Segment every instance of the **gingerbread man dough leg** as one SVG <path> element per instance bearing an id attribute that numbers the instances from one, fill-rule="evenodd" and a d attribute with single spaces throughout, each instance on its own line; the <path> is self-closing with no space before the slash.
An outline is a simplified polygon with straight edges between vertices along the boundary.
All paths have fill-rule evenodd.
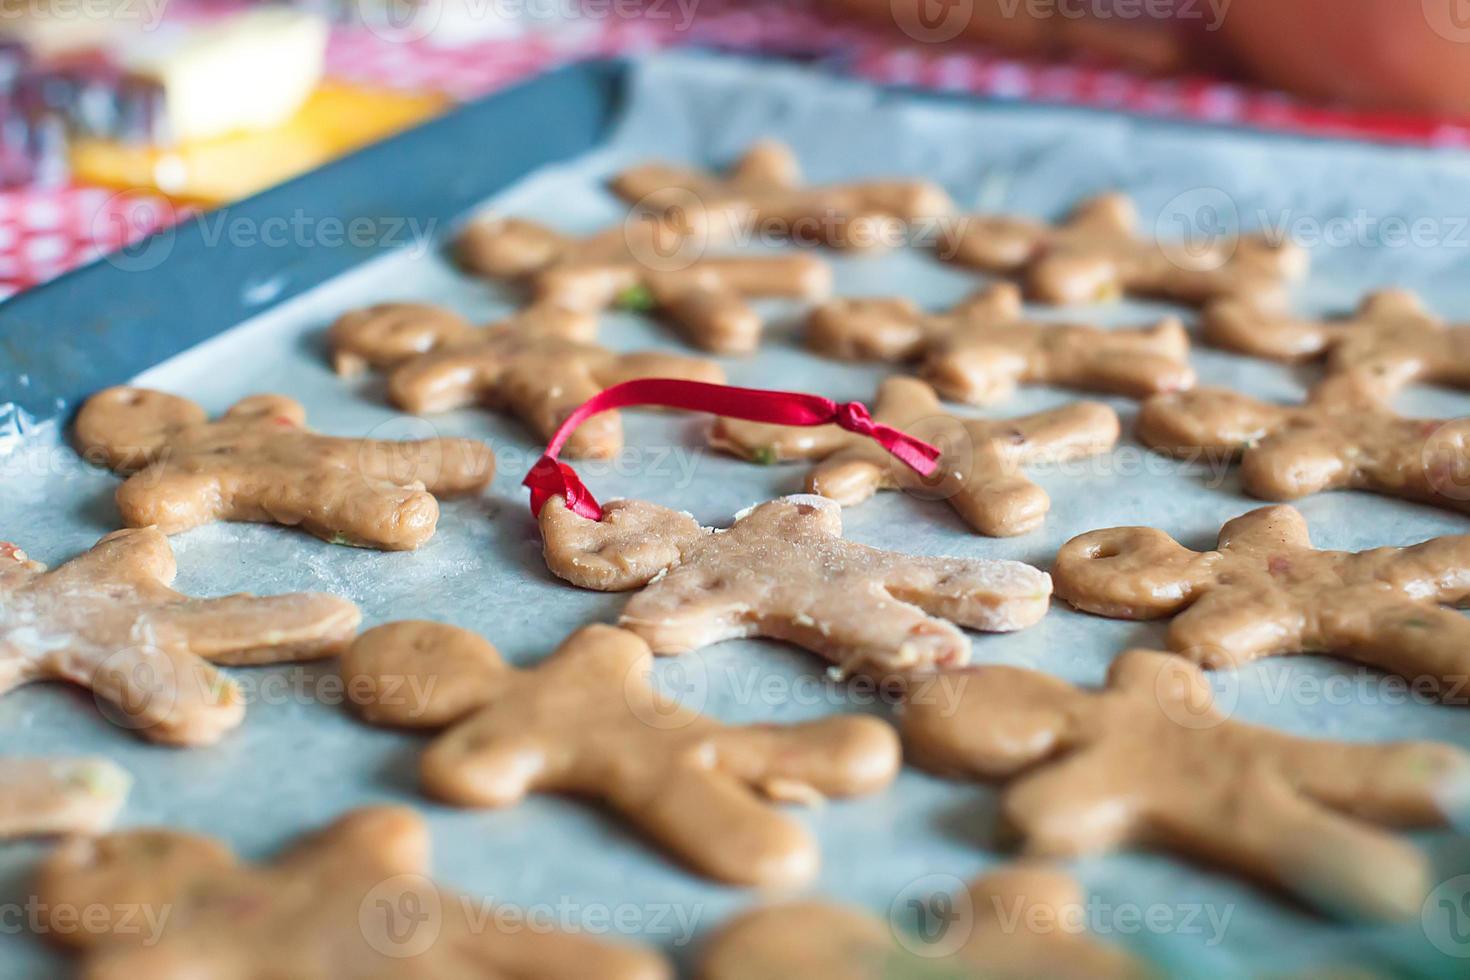
<path id="1" fill-rule="evenodd" d="M 243 595 L 197 600 L 168 589 L 176 570 L 167 539 L 154 528 L 119 531 L 102 539 L 92 550 L 50 572 L 10 545 L 0 552 L 0 691 L 32 680 L 65 680 L 91 689 L 97 698 L 115 705 L 114 720 L 154 741 L 185 745 L 209 744 L 242 721 L 245 707 L 238 689 L 208 663 L 257 664 L 334 656 L 354 633 L 361 616 L 352 602 L 322 594 L 295 594 L 261 598 Z"/>
<path id="2" fill-rule="evenodd" d="M 494 456 L 489 447 L 469 439 L 436 439 L 400 444 L 319 435 L 304 428 L 305 409 L 291 398 L 263 394 L 242 400 L 213 423 L 194 402 L 145 389 L 111 388 L 91 397 L 83 407 L 75 424 L 79 450 L 130 476 L 117 491 L 119 510 L 130 527 L 154 525 L 171 534 L 219 519 L 298 525 L 324 539 L 391 550 L 414 549 L 433 534 L 439 506 L 433 494 L 459 494 L 483 488 L 494 475 Z"/>
<path id="3" fill-rule="evenodd" d="M 802 801 L 875 792 L 892 782 L 899 764 L 896 738 L 886 724 L 865 717 L 837 717 L 795 726 L 725 727 L 682 705 L 671 705 L 647 684 L 652 652 L 632 633 L 604 626 L 588 627 L 572 635 L 546 660 L 526 671 L 507 667 L 490 644 L 462 630 L 430 623 L 396 623 L 365 633 L 343 659 L 343 674 L 351 689 L 365 693 L 358 708 L 374 721 L 448 728 L 423 754 L 422 776 L 427 792 L 461 806 L 512 806 L 534 791 L 570 793 L 600 799 L 705 875 L 736 883 L 791 884 L 807 880 L 815 871 L 819 852 L 805 831 L 770 806 L 769 799 Z M 439 683 L 407 685 L 420 694 L 408 702 L 394 696 L 404 678 Z M 565 725 L 568 716 L 579 718 L 575 731 Z"/>
<path id="4" fill-rule="evenodd" d="M 1006 781 L 1001 810 L 1031 853 L 1077 855 L 1132 845 L 1165 849 L 1255 877 L 1329 910 L 1356 917 L 1399 919 L 1417 915 L 1428 888 L 1428 867 L 1421 855 L 1374 824 L 1405 826 L 1444 823 L 1450 795 L 1470 786 L 1470 756 L 1448 745 L 1410 742 L 1368 746 L 1305 739 L 1233 721 L 1214 709 L 1210 686 L 1199 669 L 1172 655 L 1132 650 L 1115 661 L 1102 691 L 1082 691 L 1054 677 L 1016 667 L 980 667 L 964 673 L 958 701 L 916 700 L 905 708 L 905 735 L 912 757 L 941 772 Z"/>
<path id="5" fill-rule="evenodd" d="M 0 758 L 0 840 L 55 834 L 98 834 L 108 829 L 125 802 L 132 782 L 127 772 L 108 760 L 101 758 L 10 758 Z"/>
<path id="6" fill-rule="evenodd" d="M 1159 531 L 1145 528 L 1107 528 L 1076 537 L 1061 548 L 1054 570 L 1058 594 L 1080 609 L 1115 618 L 1145 619 L 1175 616 L 1168 633 L 1168 647 L 1207 667 L 1230 667 L 1275 654 L 1318 652 L 1347 657 L 1409 678 L 1417 684 L 1430 683 L 1444 696 L 1456 696 L 1470 672 L 1470 621 L 1441 607 L 1470 602 L 1470 579 L 1462 572 L 1470 560 L 1470 536 L 1439 537 L 1410 548 L 1383 548 L 1357 553 L 1313 550 L 1304 519 L 1294 508 L 1278 506 L 1254 510 L 1225 524 L 1216 551 L 1196 554 Z"/>
<path id="7" fill-rule="evenodd" d="M 444 980 L 535 975 L 553 980 L 670 980 L 671 970 L 655 953 L 543 929 L 499 927 L 503 911 L 438 888 L 427 876 L 430 842 L 424 821 L 409 809 L 381 807 L 350 812 L 265 865 L 248 866 L 211 838 L 164 830 L 133 831 L 65 843 L 43 862 L 36 883 L 36 899 L 49 909 L 103 908 L 117 910 L 105 929 L 54 928 L 55 936 L 82 951 L 81 972 L 91 980 L 290 977 L 295 980 L 421 976 Z M 140 910 L 155 930 L 138 928 Z"/>
<path id="8" fill-rule="evenodd" d="M 908 556 L 842 541 L 840 509 L 826 498 L 802 495 L 766 502 L 739 516 L 733 526 L 723 531 L 703 530 L 687 515 L 638 501 L 612 501 L 600 522 L 573 515 L 558 496 L 544 504 L 540 515 L 547 565 L 556 575 L 583 587 L 612 590 L 646 587 L 629 601 L 620 622 L 649 641 L 657 653 L 680 653 L 726 638 L 762 636 L 787 640 L 827 656 L 842 666 L 880 670 L 921 670 L 967 660 L 969 641 L 953 624 L 989 631 L 1009 631 L 1031 625 L 1046 612 L 1051 585 L 1045 574 L 1020 563 Z"/>

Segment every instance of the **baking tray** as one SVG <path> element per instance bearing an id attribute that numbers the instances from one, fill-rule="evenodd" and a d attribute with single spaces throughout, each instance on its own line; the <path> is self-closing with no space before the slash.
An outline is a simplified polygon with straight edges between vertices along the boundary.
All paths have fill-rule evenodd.
<path id="1" fill-rule="evenodd" d="M 501 470 L 483 498 L 446 503 L 437 536 L 416 554 L 387 554 L 334 547 L 280 527 L 217 524 L 174 537 L 181 589 L 198 594 L 326 589 L 360 602 L 368 625 L 405 617 L 435 618 L 484 633 L 515 663 L 534 662 L 577 626 L 614 617 L 624 598 L 577 591 L 548 575 L 518 481 L 540 447 L 513 421 L 473 410 L 414 420 L 386 408 L 378 380 L 343 382 L 326 367 L 322 330 L 343 309 L 388 298 L 433 300 L 485 321 L 514 309 L 515 294 L 457 274 L 441 250 L 462 217 L 487 203 L 577 232 L 604 226 L 623 212 L 600 183 L 619 167 L 653 156 L 720 162 L 763 134 L 790 141 L 816 180 L 911 172 L 940 180 L 964 207 L 1055 215 L 1083 194 L 1117 186 L 1135 195 L 1148 221 L 1207 208 L 1248 225 L 1283 222 L 1298 237 L 1329 234 L 1297 299 L 1308 312 L 1349 307 L 1364 288 L 1394 282 L 1420 289 L 1444 313 L 1470 315 L 1470 238 L 1457 214 L 1470 199 L 1470 165 L 1464 157 L 1155 122 L 1107 113 L 956 101 L 835 80 L 805 68 L 706 55 L 662 55 L 639 62 L 580 64 L 480 102 L 249 200 L 206 216 L 0 306 L 0 403 L 8 427 L 0 463 L 0 533 L 50 564 L 67 559 L 116 526 L 112 475 L 82 465 L 65 445 L 61 423 L 87 393 L 128 379 L 193 396 L 215 412 L 248 393 L 278 390 L 305 401 L 315 428 L 344 435 L 473 435 L 495 445 Z M 256 859 L 352 806 L 387 801 L 413 804 L 430 819 L 439 879 L 470 893 L 543 910 L 557 921 L 599 932 L 614 921 L 690 966 L 703 934 L 759 896 L 697 879 L 593 805 L 543 796 L 503 812 L 454 810 L 417 794 L 415 764 L 426 737 L 362 726 L 343 708 L 331 663 L 236 671 L 251 701 L 245 725 L 213 748 L 180 751 L 151 746 L 106 724 L 83 691 L 42 684 L 0 697 L 0 724 L 8 753 L 106 753 L 138 777 L 122 825 L 164 824 L 216 834 Z M 1092 927 L 1178 976 L 1251 976 L 1358 967 L 1388 975 L 1463 976 L 1435 904 L 1420 921 L 1370 929 L 1324 918 L 1242 880 L 1159 855 L 1127 853 L 1069 863 L 1089 890 Z M 1096 526 L 1154 523 L 1196 548 L 1210 544 L 1220 523 L 1252 507 L 1234 476 L 1158 458 L 1127 437 L 1110 457 L 1038 474 L 1054 503 L 1044 530 L 1006 541 L 970 535 L 945 506 L 891 493 L 844 514 L 848 537 L 907 551 L 1015 558 L 1045 567 L 1065 539 Z M 1004 860 L 994 790 L 906 770 L 887 793 L 795 812 L 821 843 L 824 867 L 810 891 L 905 916 L 908 897 L 951 886 Z M 1470 711 L 1390 701 L 1376 675 L 1328 658 L 1279 658 L 1213 680 L 1242 718 L 1305 734 L 1351 739 L 1435 738 L 1470 747 Z M 628 412 L 625 456 L 578 468 L 599 496 L 634 495 L 689 509 L 707 524 L 725 524 L 746 505 L 800 487 L 801 467 L 756 467 L 706 452 L 700 419 Z M 727 722 L 791 721 L 851 710 L 891 716 L 891 707 L 824 680 L 818 659 L 780 644 L 739 640 L 658 664 L 659 679 Z M 1162 626 L 1089 618 L 1058 605 L 1038 627 L 1006 637 L 975 637 L 975 661 L 1033 665 L 1080 683 L 1096 683 L 1121 649 L 1161 644 Z M 770 331 L 758 357 L 723 360 L 732 382 L 867 399 L 889 368 L 824 362 L 800 349 L 796 305 L 767 303 Z M 1465 531 L 1463 517 L 1386 498 L 1340 492 L 1302 501 L 1319 546 L 1357 549 Z M 907 250 L 878 257 L 831 256 L 839 294 L 903 294 L 937 307 L 961 298 L 980 278 Z M 41 844 L 0 847 L 0 977 L 56 976 L 65 961 L 12 927 Z M 1262 397 L 1298 398 L 1312 374 L 1201 349 L 1194 357 L 1204 383 L 1228 384 Z M 1470 863 L 1467 839 L 1447 831 L 1414 834 L 1452 898 Z M 611 347 L 686 350 L 667 330 L 631 314 L 612 314 L 601 335 Z M 1465 394 L 1417 389 L 1402 400 L 1406 411 L 1465 415 Z M 1120 323 L 1155 317 L 1167 307 L 1130 302 L 1057 314 Z M 1030 388 L 988 415 L 1030 412 L 1076 399 L 1072 392 Z M 381 232 L 374 241 L 340 244 L 324 230 L 359 217 Z M 1435 232 L 1396 245 L 1388 228 L 1422 218 Z M 284 215 L 308 231 L 264 237 L 266 222 Z M 1110 398 L 1129 429 L 1136 406 Z"/>

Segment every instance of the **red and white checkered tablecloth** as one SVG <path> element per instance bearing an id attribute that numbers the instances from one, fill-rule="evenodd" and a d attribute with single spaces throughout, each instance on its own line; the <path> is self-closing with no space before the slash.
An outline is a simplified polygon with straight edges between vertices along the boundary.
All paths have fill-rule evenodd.
<path id="1" fill-rule="evenodd" d="M 695 21 L 685 26 L 672 17 L 587 17 L 513 38 L 492 38 L 454 46 L 348 24 L 335 29 L 328 49 L 328 72 L 333 78 L 388 88 L 440 92 L 461 100 L 474 98 L 573 60 L 642 52 L 683 45 L 820 58 L 838 70 L 883 83 L 968 93 L 983 97 L 1078 105 L 1304 134 L 1453 147 L 1470 146 L 1470 122 L 1371 112 L 1306 103 L 1278 93 L 1208 78 L 1156 79 L 1098 66 L 1029 62 L 984 50 L 921 46 L 863 25 L 835 22 L 800 0 L 702 0 Z M 52 278 L 186 214 L 148 196 L 73 186 L 56 188 L 29 187 L 0 193 L 0 298 Z"/>

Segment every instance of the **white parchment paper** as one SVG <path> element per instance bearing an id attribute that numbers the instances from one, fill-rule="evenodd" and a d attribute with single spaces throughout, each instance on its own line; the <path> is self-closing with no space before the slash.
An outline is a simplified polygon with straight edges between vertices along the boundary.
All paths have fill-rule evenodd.
<path id="1" fill-rule="evenodd" d="M 791 142 L 814 180 L 918 173 L 941 181 L 964 206 L 1054 216 L 1083 194 L 1116 187 L 1135 195 L 1147 225 L 1170 235 L 1175 215 L 1219 215 L 1227 224 L 1272 225 L 1313 241 L 1314 276 L 1298 293 L 1305 311 L 1348 308 L 1364 289 L 1392 282 L 1418 288 L 1446 315 L 1470 317 L 1470 160 L 1453 156 L 1181 126 L 1080 111 L 917 101 L 796 69 L 707 57 L 666 56 L 638 68 L 626 118 L 605 150 L 533 176 L 493 204 L 571 230 L 596 230 L 622 214 L 601 181 L 619 167 L 654 155 L 708 162 L 728 159 L 762 134 Z M 363 726 L 345 711 L 331 664 L 235 671 L 252 697 L 246 724 L 213 749 L 160 749 L 106 724 L 85 692 L 44 684 L 0 697 L 0 726 L 8 753 L 106 753 L 138 776 L 124 825 L 162 824 L 211 833 L 258 859 L 352 806 L 387 801 L 417 805 L 432 823 L 438 878 L 471 894 L 536 908 L 565 926 L 622 930 L 662 946 L 688 969 L 700 935 L 758 896 L 698 879 L 595 805 L 543 796 L 503 812 L 451 810 L 416 793 L 416 758 L 426 738 Z M 434 301 L 486 321 L 514 308 L 512 293 L 459 275 L 432 246 L 388 255 L 148 372 L 138 382 L 191 396 L 215 411 L 248 394 L 275 390 L 303 400 L 316 429 L 345 435 L 472 435 L 496 446 L 502 469 L 484 499 L 446 503 L 436 538 L 412 555 L 337 548 L 274 526 L 214 525 L 175 537 L 180 589 L 199 594 L 329 589 L 361 603 L 369 625 L 400 618 L 433 618 L 482 632 L 516 663 L 531 664 L 581 624 L 614 618 L 624 599 L 575 590 L 548 575 L 518 481 L 540 447 L 514 421 L 475 410 L 411 420 L 385 406 L 379 381 L 341 382 L 326 366 L 321 331 L 343 309 L 388 298 Z M 1459 975 L 1465 965 L 1435 948 L 1445 912 L 1431 902 L 1422 921 L 1369 929 L 1328 920 L 1244 881 L 1161 855 L 1121 854 L 1071 864 L 1090 892 L 1089 925 L 1180 976 L 1239 976 L 1368 965 L 1386 974 Z M 1014 558 L 1046 566 L 1062 541 L 1088 529 L 1123 524 L 1155 524 L 1196 548 L 1211 545 L 1222 522 L 1254 506 L 1234 478 L 1160 459 L 1126 437 L 1113 457 L 1041 475 L 1054 503 L 1044 530 L 1000 541 L 970 535 L 946 506 L 889 493 L 844 515 L 850 538 L 909 551 Z M 951 886 L 1003 860 L 994 791 L 906 770 L 888 793 L 795 813 L 821 841 L 824 869 L 811 891 L 908 919 L 905 898 Z M 1279 658 L 1215 680 L 1240 717 L 1304 734 L 1349 739 L 1435 738 L 1470 746 L 1470 711 L 1395 698 L 1378 676 L 1329 659 Z M 698 419 L 628 412 L 628 452 L 614 463 L 579 467 L 600 497 L 638 496 L 688 509 L 707 524 L 726 524 L 741 507 L 800 487 L 802 467 L 760 468 L 708 453 Z M 891 712 L 821 680 L 821 661 L 778 643 L 732 642 L 658 665 L 661 679 L 727 722 L 792 721 L 847 710 Z M 82 466 L 69 450 L 39 437 L 1 461 L 0 534 L 49 564 L 68 559 L 117 525 L 112 475 Z M 1096 683 L 1119 650 L 1161 644 L 1162 626 L 1089 618 L 1058 605 L 1039 626 L 1014 636 L 975 638 L 975 660 L 1036 666 L 1079 683 Z M 1337 492 L 1302 502 L 1320 547 L 1359 549 L 1466 531 L 1464 517 L 1380 497 Z M 799 348 L 795 306 L 771 302 L 769 338 L 758 357 L 725 361 L 732 382 L 868 399 L 887 368 L 824 362 Z M 905 294 L 933 307 L 951 304 L 979 280 L 912 251 L 874 257 L 833 257 L 839 294 Z M 1203 380 L 1282 400 L 1298 398 L 1313 375 L 1201 348 L 1194 357 Z M 42 845 L 0 847 L 0 925 L 8 935 L 28 905 L 26 877 Z M 0 976 L 53 977 L 65 961 L 21 933 L 0 943 Z M 669 331 L 632 315 L 609 315 L 601 335 L 611 347 L 686 349 Z M 1470 843 L 1448 831 L 1412 835 L 1432 857 L 1437 882 L 1470 872 Z M 1423 390 L 1404 397 L 1406 411 L 1462 415 L 1467 395 Z M 1076 393 L 1030 388 L 991 414 L 1018 414 L 1068 402 Z M 1080 313 L 1113 324 L 1152 318 L 1165 308 L 1128 302 Z M 1134 405 L 1113 399 L 1131 429 Z M 494 133 L 476 153 L 494 153 Z"/>

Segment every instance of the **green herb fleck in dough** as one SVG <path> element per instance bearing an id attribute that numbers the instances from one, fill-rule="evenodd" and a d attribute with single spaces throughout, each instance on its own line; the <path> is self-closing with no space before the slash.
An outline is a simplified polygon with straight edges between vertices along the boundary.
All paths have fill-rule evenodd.
<path id="1" fill-rule="evenodd" d="M 621 291 L 614 300 L 615 307 L 621 310 L 637 312 L 647 312 L 654 309 L 656 302 L 651 290 L 643 284 L 637 284 Z"/>

